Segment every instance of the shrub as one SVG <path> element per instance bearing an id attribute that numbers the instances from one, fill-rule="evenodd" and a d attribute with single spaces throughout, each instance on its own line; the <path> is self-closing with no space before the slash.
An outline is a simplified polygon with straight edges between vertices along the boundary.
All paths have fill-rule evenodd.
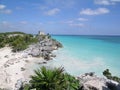
<path id="1" fill-rule="evenodd" d="M 46 69 L 46 67 L 41 67 L 41 69 L 35 70 L 35 75 L 32 75 L 31 78 L 29 87 L 30 89 L 43 90 L 78 90 L 79 88 L 79 81 L 75 79 L 76 78 L 66 73 L 64 73 L 64 69 L 62 68 Z"/>
<path id="2" fill-rule="evenodd" d="M 120 78 L 116 76 L 112 76 L 112 75 L 109 71 L 109 69 L 107 69 L 103 71 L 103 75 L 107 78 L 118 82 L 119 84 L 120 82 Z"/>
<path id="3" fill-rule="evenodd" d="M 65 88 L 64 86 L 65 90 L 78 90 L 80 85 L 79 84 L 79 80 L 76 80 L 75 77 L 72 76 L 66 73 L 67 74 L 64 74 L 65 83 L 64 81 Z"/>
<path id="4" fill-rule="evenodd" d="M 21 32 L 8 32 L 6 33 L 0 33 L 0 48 L 5 47 L 3 46 L 8 45 L 12 47 L 13 51 L 14 52 L 23 50 L 27 48 L 28 46 L 29 45 L 33 43 L 39 42 L 37 41 L 39 40 L 35 37 L 32 37 L 34 36 L 30 34 L 26 34 Z"/>

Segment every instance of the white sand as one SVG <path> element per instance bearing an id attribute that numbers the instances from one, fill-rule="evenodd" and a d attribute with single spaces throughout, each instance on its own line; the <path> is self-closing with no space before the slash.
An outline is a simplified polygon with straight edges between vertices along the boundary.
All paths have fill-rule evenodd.
<path id="1" fill-rule="evenodd" d="M 32 66 L 34 65 L 35 67 L 35 64 L 38 65 L 37 63 L 39 63 L 40 61 L 40 63 L 44 61 L 42 58 L 35 58 L 30 56 L 24 57 L 25 55 L 26 54 L 22 52 L 16 53 L 14 53 L 12 52 L 10 47 L 5 47 L 1 49 L 0 50 L 0 88 L 8 88 L 10 89 L 11 87 L 11 90 L 14 90 L 15 86 L 16 83 L 18 79 L 22 79 L 23 81 L 29 79 L 29 77 L 32 73 L 33 75 L 33 70 Z M 25 68 L 24 72 L 23 70 L 22 72 L 21 67 Z"/>

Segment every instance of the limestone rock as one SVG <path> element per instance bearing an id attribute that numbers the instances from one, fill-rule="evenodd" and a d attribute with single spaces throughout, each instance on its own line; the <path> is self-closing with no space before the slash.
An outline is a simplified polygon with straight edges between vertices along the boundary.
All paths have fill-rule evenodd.
<path id="1" fill-rule="evenodd" d="M 42 57 L 47 60 L 51 60 L 52 58 L 50 57 L 55 57 L 55 55 L 51 55 L 51 54 L 53 50 L 57 50 L 58 48 L 62 47 L 62 44 L 59 42 L 51 38 L 47 39 L 49 38 L 44 38 L 46 39 L 39 39 L 41 40 L 37 43 L 29 46 L 30 47 L 23 51 L 26 53 L 26 54 L 22 56 L 28 58 L 25 56 L 30 55 L 34 57 Z"/>
<path id="2" fill-rule="evenodd" d="M 20 90 L 20 88 L 21 88 L 23 84 L 22 79 L 17 80 L 17 83 L 15 85 L 15 90 Z"/>
<path id="3" fill-rule="evenodd" d="M 84 90 L 120 90 L 120 84 L 118 82 L 111 80 L 105 78 L 99 77 L 92 73 L 86 73 L 78 77 L 79 82 L 80 80 L 81 85 L 81 89 Z"/>

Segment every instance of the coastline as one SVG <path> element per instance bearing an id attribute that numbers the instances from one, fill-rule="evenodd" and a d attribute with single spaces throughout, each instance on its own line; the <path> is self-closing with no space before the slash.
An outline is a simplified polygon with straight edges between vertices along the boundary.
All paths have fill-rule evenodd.
<path id="1" fill-rule="evenodd" d="M 22 51 L 16 52 L 12 52 L 12 49 L 9 47 L 5 47 L 0 49 L 0 69 L 1 71 L 0 76 L 3 78 L 0 78 L 0 89 L 20 90 L 18 89 L 23 85 L 21 84 L 29 83 L 30 78 L 31 77 L 29 76 L 34 74 L 34 70 L 43 65 L 49 66 L 50 62 L 56 62 L 56 60 L 54 59 L 60 60 L 58 61 L 63 62 L 60 58 L 58 54 L 61 53 L 58 51 L 59 45 L 57 44 L 60 44 L 58 39 L 57 39 L 58 41 L 50 39 L 44 39 L 44 40 L 39 42 L 35 44 L 30 45 L 28 48 Z M 104 87 L 108 88 L 107 83 L 111 85 L 111 84 L 116 87 L 120 88 L 119 83 L 116 82 L 97 75 L 94 75 L 92 71 L 92 75 L 91 77 L 91 73 L 85 73 L 83 76 L 82 73 L 76 76 L 74 75 L 80 82 L 83 86 L 85 88 L 99 88 L 98 90 L 103 90 L 102 87 Z M 69 64 L 71 65 L 69 66 L 80 67 L 75 69 L 77 70 L 78 68 L 78 73 L 79 71 L 79 69 L 83 68 L 89 65 L 89 63 L 73 60 L 75 59 L 74 57 L 71 63 L 68 59 L 69 54 L 68 53 L 68 52 L 66 53 L 67 57 L 63 56 L 66 54 L 63 52 L 62 51 L 62 56 L 64 59 L 64 65 L 61 67 L 63 67 L 67 68 L 64 66 L 66 63 Z M 55 67 L 59 62 L 52 64 L 51 68 Z M 100 62 L 95 62 L 90 66 L 98 65 L 100 64 L 95 64 Z M 47 59 L 43 58 L 47 55 L 48 58 Z M 43 57 L 42 57 L 38 55 L 43 55 Z M 55 59 L 56 54 L 57 56 Z M 74 71 L 75 68 L 73 68 Z M 89 69 L 87 68 L 86 68 L 87 70 Z M 66 70 L 67 72 L 69 71 L 67 70 Z M 94 89 L 96 90 L 98 89 Z M 96 83 L 97 82 L 99 83 Z"/>
<path id="2" fill-rule="evenodd" d="M 38 35 L 34 38 L 33 36 L 32 39 L 37 39 L 37 41 L 36 43 L 32 43 L 28 45 L 28 47 L 23 50 L 19 51 L 19 45 L 20 45 L 23 43 L 16 43 L 18 46 L 14 47 L 15 51 L 14 53 L 13 48 L 13 46 L 10 46 L 9 40 L 11 40 L 11 37 L 9 37 L 9 34 L 7 35 L 8 39 L 8 42 L 4 47 L 0 48 L 0 78 L 0 89 L 19 90 L 21 87 L 23 83 L 28 83 L 30 79 L 30 75 L 33 75 L 35 70 L 37 66 L 38 67 L 47 63 L 47 61 L 51 60 L 55 57 L 57 56 L 52 53 L 54 50 L 58 50 L 58 48 L 62 47 L 62 44 L 54 39 L 49 35 L 38 33 Z M 22 36 L 18 34 L 15 36 L 16 34 L 10 34 L 16 41 L 16 39 L 15 37 L 21 37 L 23 40 L 24 35 L 28 35 L 27 34 L 23 34 Z M 23 45 L 20 47 L 25 46 Z M 18 49 L 15 48 L 17 47 Z M 19 42 L 19 39 L 18 40 Z M 14 43 L 14 40 L 13 41 Z"/>
<path id="3" fill-rule="evenodd" d="M 36 65 L 38 65 L 39 66 L 45 64 L 46 60 L 45 60 L 42 58 L 33 57 L 28 55 L 27 57 L 24 57 L 25 52 L 20 52 L 14 53 L 10 50 L 13 50 L 9 47 L 5 47 L 1 49 L 0 50 L 0 61 L 1 65 L 0 67 L 0 71 L 3 71 L 0 73 L 0 77 L 3 77 L 1 78 L 0 79 L 0 86 L 1 86 L 0 88 L 3 89 L 15 90 L 19 90 L 19 87 L 20 89 L 22 83 L 28 83 L 30 79 L 30 75 L 33 75 L 34 73 L 35 68 L 32 67 Z M 86 73 L 77 77 L 76 77 L 79 81 L 83 87 L 83 90 L 89 90 L 89 88 L 92 88 L 94 90 L 103 90 L 103 87 L 107 89 L 105 90 L 109 90 L 108 87 L 110 85 L 111 85 L 116 88 L 118 88 L 115 90 L 119 90 L 120 89 L 120 85 L 119 83 L 112 80 L 107 79 L 103 77 L 99 77 L 92 72 L 88 73 Z M 52 52 L 57 52 L 56 50 Z M 7 67 L 4 66 L 8 65 L 7 66 Z"/>
<path id="4" fill-rule="evenodd" d="M 19 52 L 15 53 L 12 52 L 10 47 L 5 47 L 1 49 L 0 50 L 0 72 L 1 70 L 0 77 L 1 77 L 0 80 L 0 86 L 1 86 L 0 88 L 12 88 L 10 89 L 14 90 L 16 82 L 21 79 L 22 81 L 26 81 L 29 80 L 29 76 L 33 74 L 34 72 L 33 73 L 34 67 L 33 69 L 29 67 L 34 64 L 38 65 L 38 63 L 42 63 L 47 62 L 42 58 L 32 57 L 30 56 L 24 57 L 24 53 L 23 52 Z"/>
<path id="5" fill-rule="evenodd" d="M 120 76 L 119 69 L 120 64 L 119 62 L 120 54 L 119 56 L 120 50 L 120 37 L 113 38 L 111 37 L 98 37 L 93 36 L 89 37 L 85 36 L 86 37 L 76 36 L 53 36 L 53 38 L 57 39 L 59 41 L 63 44 L 64 48 L 62 48 L 63 50 L 58 54 L 56 58 L 57 62 L 58 63 L 62 63 L 62 66 L 64 63 L 64 65 L 67 69 L 68 70 L 72 72 L 71 74 L 78 75 L 83 74 L 81 73 L 91 72 L 91 71 L 96 73 L 97 75 L 102 76 L 103 76 L 102 73 L 105 69 L 109 68 L 114 75 L 119 76 Z M 72 65 L 72 69 L 71 67 Z M 75 71 L 74 69 L 75 67 Z"/>

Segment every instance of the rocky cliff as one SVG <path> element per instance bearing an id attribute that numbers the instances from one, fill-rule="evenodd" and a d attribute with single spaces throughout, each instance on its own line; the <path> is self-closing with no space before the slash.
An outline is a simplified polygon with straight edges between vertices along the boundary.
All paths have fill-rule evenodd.
<path id="1" fill-rule="evenodd" d="M 34 57 L 42 57 L 46 60 L 51 60 L 53 56 L 54 57 L 57 55 L 53 55 L 52 52 L 53 50 L 57 50 L 57 49 L 62 47 L 62 44 L 54 39 L 52 39 L 50 35 L 38 35 L 37 38 L 38 38 L 38 42 L 29 46 L 30 47 L 25 50 L 24 49 L 24 53 L 26 53 L 26 55 L 30 55 Z"/>
<path id="2" fill-rule="evenodd" d="M 103 77 L 99 77 L 95 75 L 95 74 L 91 72 L 92 73 L 86 73 L 78 77 L 78 79 L 80 82 L 80 84 L 81 90 L 120 90 L 120 84 L 117 82 Z"/>

